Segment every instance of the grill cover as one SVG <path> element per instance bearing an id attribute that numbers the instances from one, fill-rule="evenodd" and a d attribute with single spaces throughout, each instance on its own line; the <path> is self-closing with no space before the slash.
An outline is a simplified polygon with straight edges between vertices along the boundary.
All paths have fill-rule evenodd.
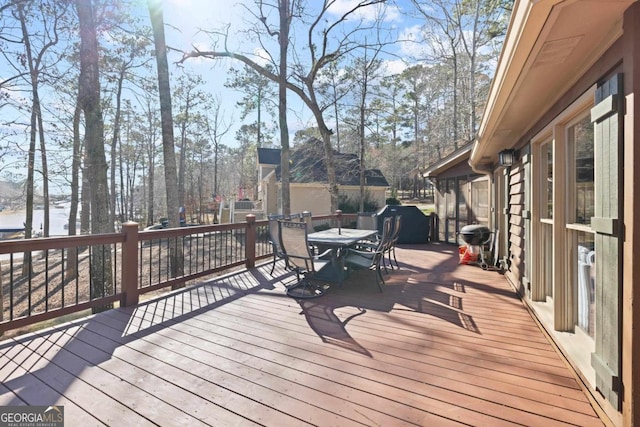
<path id="1" fill-rule="evenodd" d="M 383 222 L 386 217 L 398 215 L 402 215 L 400 234 L 398 239 L 398 243 L 429 243 L 430 218 L 423 213 L 417 206 L 409 205 L 387 205 L 377 213 L 377 222 L 378 232 L 382 233 Z"/>

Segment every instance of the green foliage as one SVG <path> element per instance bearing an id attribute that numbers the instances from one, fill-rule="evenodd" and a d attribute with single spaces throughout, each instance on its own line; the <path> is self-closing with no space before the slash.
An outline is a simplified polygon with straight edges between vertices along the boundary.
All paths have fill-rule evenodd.
<path id="1" fill-rule="evenodd" d="M 359 198 L 350 198 L 343 194 L 338 196 L 338 208 L 344 213 L 355 213 L 359 212 L 360 200 Z M 379 207 L 377 203 L 369 198 L 369 193 L 365 193 L 364 208 L 364 212 L 373 212 L 378 211 Z"/>
<path id="2" fill-rule="evenodd" d="M 330 224 L 328 223 L 320 223 L 322 224 L 315 225 L 314 228 L 315 231 L 323 231 L 331 228 Z"/>
<path id="3" fill-rule="evenodd" d="M 388 205 L 401 205 L 401 201 L 394 197 L 389 197 L 391 198 L 387 198 L 385 202 Z"/>

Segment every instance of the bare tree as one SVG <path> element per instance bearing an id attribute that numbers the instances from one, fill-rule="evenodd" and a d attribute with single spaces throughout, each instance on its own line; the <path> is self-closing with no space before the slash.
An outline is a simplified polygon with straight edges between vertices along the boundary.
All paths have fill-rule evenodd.
<path id="1" fill-rule="evenodd" d="M 184 208 L 185 202 L 184 198 L 186 187 L 185 177 L 187 166 L 188 149 L 190 128 L 196 121 L 192 119 L 195 109 L 203 104 L 205 100 L 205 96 L 199 87 L 204 84 L 201 76 L 189 75 L 182 75 L 179 79 L 174 92 L 173 97 L 177 102 L 176 124 L 179 130 L 179 148 L 178 171 L 178 189 L 179 205 Z"/>
<path id="2" fill-rule="evenodd" d="M 322 97 L 328 100 L 329 105 L 333 107 L 333 116 L 335 128 L 335 146 L 338 152 L 342 151 L 340 132 L 340 101 L 349 93 L 350 85 L 340 76 L 341 71 L 335 62 L 331 62 L 322 72 L 319 79 L 318 92 Z"/>
<path id="3" fill-rule="evenodd" d="M 279 99 L 280 125 L 282 152 L 282 169 L 283 211 L 288 212 L 290 206 L 289 195 L 289 148 L 288 129 L 286 125 L 286 93 L 283 86 L 297 94 L 310 110 L 316 121 L 323 140 L 332 212 L 338 207 L 338 187 L 336 179 L 335 163 L 331 139 L 332 131 L 326 124 L 323 114 L 327 106 L 323 104 L 317 93 L 317 79 L 322 69 L 357 49 L 364 47 L 362 40 L 358 40 L 358 34 L 373 28 L 365 25 L 362 19 L 351 29 L 346 29 L 343 25 L 348 19 L 353 19 L 357 12 L 367 7 L 384 4 L 386 0 L 359 0 L 348 10 L 334 19 L 330 19 L 329 9 L 337 2 L 333 0 L 324 0 L 318 8 L 316 14 L 309 18 L 306 1 L 278 0 L 279 26 L 269 26 L 268 14 L 264 10 L 267 6 L 261 1 L 256 1 L 256 11 L 249 11 L 259 22 L 252 32 L 259 38 L 266 34 L 277 38 L 279 45 L 279 56 L 268 54 L 272 64 L 278 71 L 277 75 L 246 54 L 227 50 L 228 33 L 211 32 L 213 34 L 222 37 L 225 49 L 208 51 L 196 50 L 185 52 L 181 62 L 193 57 L 222 58 L 232 58 L 242 62 L 264 76 L 280 84 Z M 287 55 L 289 44 L 289 33 L 293 18 L 297 18 L 295 28 L 300 31 L 305 27 L 306 39 L 305 52 L 309 55 L 304 62 L 302 58 L 303 49 L 296 51 L 294 56 L 295 60 L 290 71 L 287 67 Z M 260 38 L 260 46 L 267 46 Z M 276 66 L 276 56 L 279 60 Z M 374 25 L 380 24 L 377 20 Z"/>
<path id="4" fill-rule="evenodd" d="M 255 111 L 257 115 L 256 122 L 256 129 L 257 147 L 263 147 L 263 127 L 262 116 L 263 110 L 273 115 L 276 94 L 273 85 L 273 81 L 258 73 L 248 66 L 244 66 L 242 70 L 231 69 L 231 76 L 225 86 L 242 91 L 244 95 L 241 101 L 236 104 L 242 108 L 241 117 L 241 121 L 245 119 L 249 113 Z M 267 68 L 272 68 L 268 64 Z"/>
<path id="5" fill-rule="evenodd" d="M 453 73 L 451 84 L 452 96 L 452 122 L 454 149 L 459 140 L 469 141 L 475 135 L 478 117 L 477 105 L 482 92 L 477 88 L 477 79 L 480 67 L 480 50 L 491 43 L 493 39 L 502 36 L 506 27 L 505 16 L 511 2 L 500 0 L 411 0 L 419 16 L 425 20 L 424 33 L 431 50 L 430 55 L 432 60 L 449 64 Z"/>
<path id="6" fill-rule="evenodd" d="M 354 91 L 357 98 L 356 102 L 356 107 L 358 111 L 358 146 L 360 164 L 359 165 L 360 202 L 359 207 L 360 211 L 364 211 L 365 195 L 365 178 L 367 142 L 366 133 L 368 115 L 369 111 L 368 100 L 371 90 L 370 86 L 382 76 L 379 75 L 382 63 L 378 58 L 381 51 L 381 46 L 379 43 L 370 57 L 368 54 L 368 49 L 364 48 L 364 57 L 355 58 L 349 72 L 352 78 Z"/>
<path id="7" fill-rule="evenodd" d="M 98 47 L 92 2 L 84 0 L 76 0 L 76 8 L 78 13 L 80 36 L 80 62 L 79 101 L 84 113 L 85 121 L 85 140 L 88 154 L 86 168 L 86 173 L 90 180 L 93 190 L 91 194 L 91 232 L 96 234 L 113 232 L 113 222 L 109 221 L 109 208 L 107 174 L 107 166 L 104 148 L 105 143 L 100 95 Z M 111 262 L 111 251 L 108 247 L 91 257 L 91 297 L 94 298 L 105 294 L 109 296 L 113 291 L 113 286 Z"/>
<path id="8" fill-rule="evenodd" d="M 219 166 L 223 149 L 222 139 L 230 130 L 234 119 L 226 120 L 221 109 L 221 102 L 219 98 L 214 98 L 207 109 L 208 114 L 205 117 L 205 121 L 206 133 L 213 146 L 213 193 L 214 197 L 220 196 L 219 179 Z"/>
<path id="9" fill-rule="evenodd" d="M 25 237 L 31 237 L 33 213 L 33 194 L 36 144 L 36 139 L 39 138 L 43 181 L 44 213 L 44 227 L 43 232 L 44 236 L 49 236 L 49 196 L 48 183 L 49 179 L 44 127 L 40 98 L 41 75 L 45 72 L 44 58 L 48 51 L 58 43 L 59 38 L 58 33 L 62 18 L 66 13 L 66 4 L 46 4 L 39 7 L 25 3 L 16 3 L 16 14 L 19 20 L 24 48 L 24 63 L 27 69 L 31 94 L 31 110 L 29 155 L 27 187 L 27 216 L 25 224 Z M 40 12 L 38 16 L 42 19 L 33 26 L 38 28 L 37 38 L 42 40 L 42 44 L 36 47 L 31 41 L 31 32 L 27 26 L 36 15 L 36 11 Z M 25 7 L 32 7 L 26 11 Z"/>
<path id="10" fill-rule="evenodd" d="M 147 225 L 153 224 L 155 220 L 155 180 L 156 164 L 158 152 L 157 139 L 157 131 L 159 127 L 157 120 L 157 108 L 156 103 L 158 98 L 156 88 L 151 85 L 144 91 L 142 98 L 139 101 L 143 111 L 141 115 L 140 126 L 140 132 L 143 136 L 143 142 L 145 155 L 146 175 L 146 184 L 148 188 L 146 202 L 146 217 Z M 156 101 L 152 100 L 155 95 Z"/>
<path id="11" fill-rule="evenodd" d="M 111 143 L 111 164 L 110 185 L 111 189 L 110 198 L 110 221 L 115 223 L 116 217 L 116 209 L 117 187 L 116 183 L 117 167 L 117 157 L 122 148 L 120 131 L 122 126 L 122 104 L 124 84 L 126 80 L 132 78 L 132 73 L 139 68 L 145 67 L 148 60 L 146 57 L 148 53 L 148 39 L 137 34 L 124 33 L 119 35 L 119 43 L 115 52 L 106 55 L 105 61 L 110 64 L 110 70 L 114 72 L 113 80 L 115 80 L 115 111 L 112 124 L 113 132 Z M 122 164 L 120 161 L 121 180 L 120 221 L 124 221 L 122 194 L 125 190 L 122 186 Z M 110 38 L 114 39 L 113 34 Z"/>
<path id="12" fill-rule="evenodd" d="M 178 194 L 172 111 L 166 41 L 165 41 L 163 12 L 161 0 L 148 0 L 148 8 L 153 29 L 158 78 L 158 91 L 160 102 L 163 149 L 165 180 L 169 227 L 180 227 L 179 198 Z M 175 238 L 170 246 L 171 277 L 182 277 L 184 269 L 182 244 Z"/>

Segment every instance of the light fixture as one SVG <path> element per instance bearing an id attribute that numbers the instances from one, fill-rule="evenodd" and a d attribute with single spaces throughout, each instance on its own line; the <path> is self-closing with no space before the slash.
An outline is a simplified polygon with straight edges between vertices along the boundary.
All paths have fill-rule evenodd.
<path id="1" fill-rule="evenodd" d="M 498 153 L 499 159 L 499 164 L 502 166 L 509 167 L 516 163 L 516 150 L 512 149 L 505 149 Z"/>

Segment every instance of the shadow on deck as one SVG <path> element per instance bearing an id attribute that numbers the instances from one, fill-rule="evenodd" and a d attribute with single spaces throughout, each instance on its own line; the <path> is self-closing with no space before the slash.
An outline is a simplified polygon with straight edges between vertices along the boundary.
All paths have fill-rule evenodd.
<path id="1" fill-rule="evenodd" d="M 372 271 L 355 271 L 342 288 L 331 289 L 327 295 L 313 300 L 299 301 L 286 297 L 283 286 L 296 279 L 279 264 L 272 278 L 269 264 L 213 280 L 148 301 L 133 308 L 118 309 L 0 343 L 0 405 L 64 405 L 66 425 L 306 425 L 546 425 L 602 425 L 573 376 L 536 325 L 522 303 L 501 275 L 472 266 L 458 266 L 455 247 L 433 244 L 398 247 L 399 270 L 390 270 L 384 293 L 378 292 Z"/>

